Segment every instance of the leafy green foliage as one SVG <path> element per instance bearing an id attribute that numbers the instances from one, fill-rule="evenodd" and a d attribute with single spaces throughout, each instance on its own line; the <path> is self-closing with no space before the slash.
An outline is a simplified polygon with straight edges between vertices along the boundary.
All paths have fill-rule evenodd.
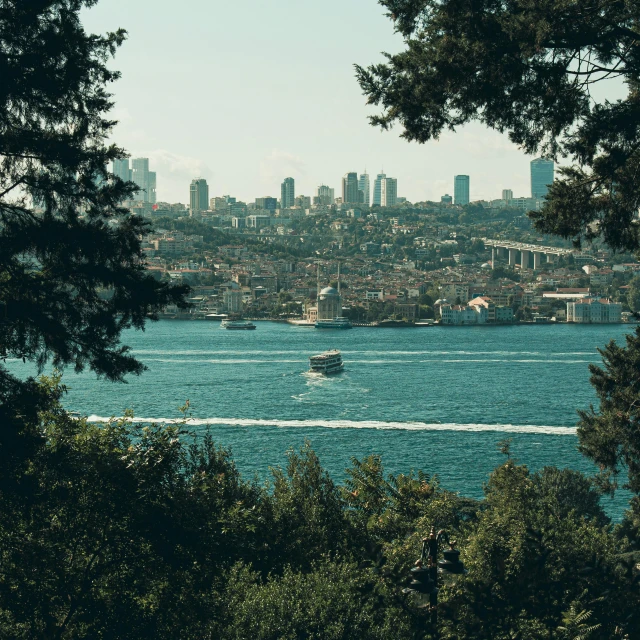
<path id="1" fill-rule="evenodd" d="M 591 611 L 581 611 L 577 606 L 573 602 L 568 611 L 563 617 L 563 624 L 557 628 L 562 635 L 560 636 L 569 640 L 586 640 L 600 628 L 600 624 L 588 626 L 587 622 L 591 616 Z"/>
<path id="2" fill-rule="evenodd" d="M 629 288 L 627 294 L 626 300 L 629 307 L 633 312 L 640 312 L 640 278 L 636 276 L 629 283 Z"/>
<path id="3" fill-rule="evenodd" d="M 590 364 L 591 382 L 595 389 L 600 403 L 597 410 L 592 406 L 589 411 L 579 410 L 580 421 L 578 431 L 581 451 L 598 465 L 602 471 L 601 480 L 604 486 L 613 491 L 617 485 L 617 477 L 626 470 L 627 480 L 624 486 L 636 494 L 640 494 L 640 392 L 640 329 L 626 337 L 626 348 L 612 341 L 600 352 L 603 357 L 603 367 Z"/>
<path id="4" fill-rule="evenodd" d="M 469 529 L 467 543 L 462 547 L 463 557 L 469 573 L 465 580 L 456 582 L 447 588 L 443 610 L 450 620 L 446 626 L 460 637 L 487 638 L 552 638 L 564 612 L 576 601 L 593 609 L 597 623 L 602 625 L 600 638 L 611 638 L 619 624 L 628 614 L 624 598 L 638 602 L 638 591 L 632 586 L 633 574 L 619 556 L 617 541 L 602 524 L 603 515 L 598 509 L 594 513 L 589 495 L 596 495 L 582 478 L 553 469 L 531 474 L 526 467 L 509 460 L 494 471 L 486 488 L 486 504 L 479 516 L 477 525 Z M 569 502 L 575 488 L 581 495 L 573 506 Z"/>
<path id="5" fill-rule="evenodd" d="M 224 570 L 241 560 L 247 560 L 256 546 L 255 537 L 259 522 L 258 503 L 262 490 L 241 481 L 228 453 L 215 447 L 209 436 L 190 444 L 180 426 L 164 428 L 132 426 L 126 418 L 101 427 L 70 418 L 57 404 L 40 418 L 45 438 L 17 484 L 8 485 L 4 471 L 0 477 L 0 554 L 3 559 L 0 569 L 0 637 L 50 637 L 170 637 L 176 625 L 184 630 L 180 637 L 200 637 L 214 607 L 214 586 Z M 55 390 L 56 380 L 47 383 Z"/>
<path id="6" fill-rule="evenodd" d="M 382 105 L 382 113 L 371 118 L 371 123 L 386 129 L 399 122 L 405 139 L 423 142 L 439 137 L 443 130 L 452 130 L 475 119 L 501 132 L 508 132 L 510 139 L 529 153 L 570 157 L 576 164 L 561 171 L 541 212 L 530 212 L 538 230 L 574 239 L 575 244 L 601 236 L 613 249 L 639 249 L 640 229 L 635 217 L 640 201 L 638 184 L 640 103 L 637 84 L 640 77 L 640 53 L 637 46 L 640 20 L 638 3 L 600 0 L 529 2 L 525 0 L 460 2 L 456 0 L 380 0 L 405 41 L 405 51 L 387 57 L 387 62 L 366 68 L 356 65 L 357 78 L 370 104 Z M 590 89 L 593 84 L 615 78 L 626 81 L 630 93 L 625 100 L 594 102 Z"/>
<path id="7" fill-rule="evenodd" d="M 255 638 L 261 640 L 296 640 L 303 637 L 312 640 L 342 640 L 357 638 L 365 640 L 412 639 L 410 615 L 397 606 L 398 595 L 371 571 L 358 569 L 355 564 L 325 561 L 315 565 L 308 573 L 295 572 L 288 567 L 281 577 L 270 577 L 263 583 L 245 568 L 239 567 L 231 574 L 224 608 L 228 613 L 223 625 L 217 631 L 217 637 L 226 640 L 241 640 L 245 638 Z"/>
<path id="8" fill-rule="evenodd" d="M 338 489 L 321 465 L 317 456 L 307 442 L 301 452 L 287 451 L 288 463 L 285 470 L 273 468 L 273 499 L 271 503 L 269 529 L 273 536 L 276 556 L 271 559 L 275 566 L 287 564 L 308 568 L 312 562 L 319 560 L 326 554 L 347 553 L 349 526 Z"/>

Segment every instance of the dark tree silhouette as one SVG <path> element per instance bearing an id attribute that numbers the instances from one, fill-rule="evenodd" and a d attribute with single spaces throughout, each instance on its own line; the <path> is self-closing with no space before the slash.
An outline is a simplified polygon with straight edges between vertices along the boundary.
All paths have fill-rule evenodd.
<path id="1" fill-rule="evenodd" d="M 475 119 L 509 136 L 528 153 L 569 157 L 574 165 L 562 171 L 541 211 L 529 213 L 538 230 L 572 239 L 575 244 L 601 236 L 614 249 L 637 250 L 640 246 L 640 226 L 635 218 L 640 204 L 640 3 L 620 0 L 586 0 L 578 2 L 511 0 L 380 0 L 405 41 L 406 49 L 397 55 L 387 55 L 387 62 L 365 68 L 356 66 L 358 80 L 370 104 L 382 105 L 382 113 L 371 118 L 371 123 L 385 129 L 400 123 L 405 139 L 425 142 Z M 629 91 L 625 100 L 595 102 L 591 94 L 592 85 L 614 77 L 625 81 Z"/>
<path id="2" fill-rule="evenodd" d="M 77 372 L 86 367 L 111 380 L 122 380 L 126 373 L 140 373 L 144 368 L 119 341 L 122 330 L 131 327 L 140 328 L 168 302 L 184 306 L 185 288 L 159 283 L 146 273 L 140 240 L 147 224 L 118 205 L 136 190 L 136 185 L 116 179 L 106 168 L 113 159 L 126 156 L 124 150 L 106 141 L 115 123 L 106 117 L 113 104 L 105 87 L 120 76 L 106 65 L 126 36 L 122 30 L 102 36 L 85 33 L 78 16 L 81 9 L 95 4 L 94 0 L 2 0 L 0 7 L 0 358 L 20 358 L 34 362 L 41 369 L 48 361 L 59 367 L 72 364 Z M 0 449 L 11 448 L 7 440 L 16 434 L 16 427 L 30 422 L 43 397 L 32 379 L 10 373 L 5 363 L 0 365 Z"/>

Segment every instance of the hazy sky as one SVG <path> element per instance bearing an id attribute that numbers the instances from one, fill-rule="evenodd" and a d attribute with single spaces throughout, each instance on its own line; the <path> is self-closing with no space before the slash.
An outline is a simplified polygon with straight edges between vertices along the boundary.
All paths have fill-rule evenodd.
<path id="1" fill-rule="evenodd" d="M 123 77 L 114 87 L 116 106 L 112 115 L 119 120 L 114 139 L 134 156 L 150 157 L 152 170 L 157 170 L 157 200 L 188 203 L 189 183 L 193 177 L 206 177 L 211 196 L 229 194 L 247 202 L 264 195 L 280 196 L 280 181 L 288 175 L 296 179 L 296 194 L 313 195 L 317 186 L 324 183 L 340 192 L 343 173 L 367 170 L 372 177 L 381 170 L 398 180 L 398 195 L 414 201 L 439 199 L 445 192 L 453 195 L 453 175 L 470 174 L 471 199 L 500 198 L 502 188 L 512 188 L 515 196 L 530 196 L 529 158 L 505 137 L 476 123 L 443 135 L 439 141 L 421 145 L 400 140 L 399 129 L 383 132 L 370 126 L 366 116 L 371 113 L 354 76 L 353 63 L 365 65 L 382 60 L 380 51 L 397 52 L 403 45 L 377 0 L 241 0 L 184 0 L 167 4 L 157 0 L 103 0 L 83 14 L 86 28 L 95 33 L 124 27 L 130 35 L 113 62 Z"/>

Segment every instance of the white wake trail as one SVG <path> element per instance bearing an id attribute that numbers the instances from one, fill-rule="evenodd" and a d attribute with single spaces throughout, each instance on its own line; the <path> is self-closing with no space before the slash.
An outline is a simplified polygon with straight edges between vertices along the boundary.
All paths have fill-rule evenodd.
<path id="1" fill-rule="evenodd" d="M 555 426 L 469 423 L 471 424 L 446 423 L 404 422 L 366 420 L 362 421 L 346 420 L 292 420 L 225 418 L 214 417 L 210 418 L 189 418 L 184 422 L 188 426 L 200 426 L 215 425 L 244 427 L 261 426 L 268 426 L 282 428 L 310 428 L 317 427 L 335 429 L 366 429 L 389 430 L 425 431 L 497 432 L 531 434 L 562 435 L 575 435 L 576 431 L 575 427 Z M 182 419 L 136 417 L 130 420 L 135 423 L 150 424 L 180 424 Z M 96 423 L 105 423 L 113 419 L 95 415 L 90 415 L 87 420 Z"/>

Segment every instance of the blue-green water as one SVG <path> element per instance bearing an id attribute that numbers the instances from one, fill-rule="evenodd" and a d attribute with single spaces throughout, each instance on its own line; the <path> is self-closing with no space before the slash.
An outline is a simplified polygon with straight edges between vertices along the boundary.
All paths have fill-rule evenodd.
<path id="1" fill-rule="evenodd" d="M 71 389 L 66 401 L 68 407 L 98 419 L 121 414 L 130 407 L 138 418 L 160 421 L 179 418 L 178 408 L 189 398 L 192 429 L 201 430 L 208 424 L 218 442 L 230 447 L 243 475 L 266 477 L 269 466 L 283 465 L 287 448 L 298 448 L 308 439 L 335 480 L 341 481 L 351 458 L 380 453 L 389 472 L 405 472 L 413 468 L 439 474 L 444 487 L 478 498 L 490 471 L 502 460 L 495 443 L 511 436 L 514 456 L 534 469 L 550 464 L 593 472 L 592 466 L 576 451 L 576 408 L 586 408 L 596 399 L 589 382 L 588 364 L 601 362 L 596 349 L 612 339 L 622 341 L 632 327 L 621 325 L 587 326 L 534 326 L 403 329 L 356 328 L 350 331 L 324 331 L 264 322 L 254 331 L 225 331 L 218 323 L 162 321 L 141 332 L 129 332 L 124 339 L 150 370 L 124 385 L 97 380 L 93 374 L 66 374 L 65 381 Z M 346 367 L 342 374 L 327 378 L 307 373 L 308 356 L 329 348 L 341 349 Z M 625 505 L 624 495 L 606 508 L 617 517 Z"/>

